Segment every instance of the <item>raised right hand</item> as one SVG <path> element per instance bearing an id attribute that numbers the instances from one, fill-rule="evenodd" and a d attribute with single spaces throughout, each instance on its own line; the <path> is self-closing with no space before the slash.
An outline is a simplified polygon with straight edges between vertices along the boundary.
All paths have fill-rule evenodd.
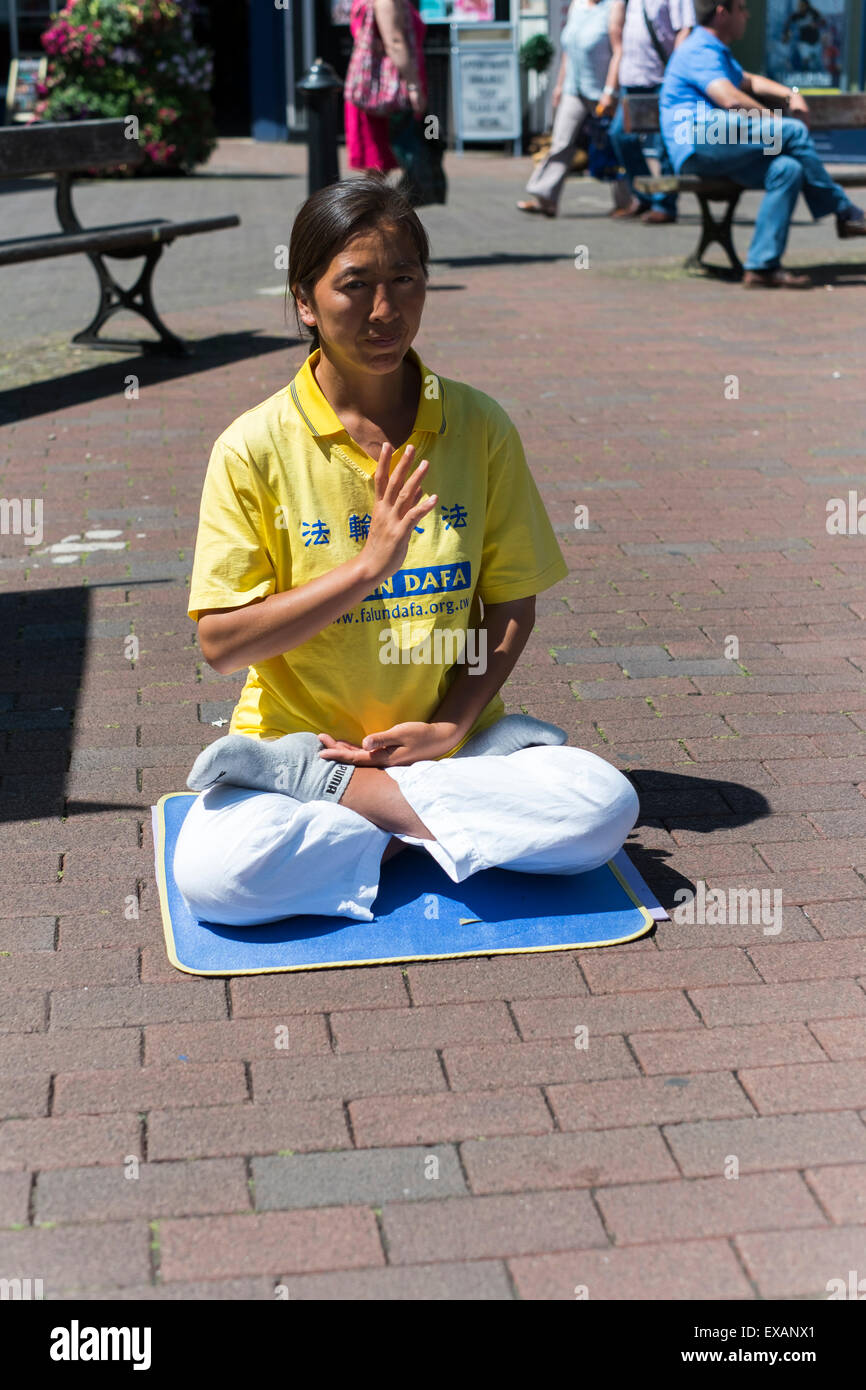
<path id="1" fill-rule="evenodd" d="M 382 446 L 374 478 L 376 500 L 367 539 L 361 555 L 369 565 L 376 585 L 396 572 L 404 562 L 413 529 L 436 505 L 438 497 L 434 494 L 422 500 L 422 482 L 430 463 L 425 458 L 409 476 L 416 452 L 414 446 L 408 444 L 402 458 L 389 477 L 390 464 L 395 449 L 387 442 Z"/>

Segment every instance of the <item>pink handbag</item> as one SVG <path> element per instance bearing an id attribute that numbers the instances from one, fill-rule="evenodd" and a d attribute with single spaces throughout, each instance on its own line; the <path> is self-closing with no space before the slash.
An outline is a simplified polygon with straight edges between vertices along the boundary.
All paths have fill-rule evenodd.
<path id="1" fill-rule="evenodd" d="M 384 116 L 411 108 L 408 90 L 392 60 L 386 54 L 375 16 L 374 7 L 371 0 L 366 6 L 361 27 L 356 37 L 346 76 L 343 98 L 373 116 Z M 411 23 L 403 28 L 411 54 L 417 60 L 414 29 Z"/>

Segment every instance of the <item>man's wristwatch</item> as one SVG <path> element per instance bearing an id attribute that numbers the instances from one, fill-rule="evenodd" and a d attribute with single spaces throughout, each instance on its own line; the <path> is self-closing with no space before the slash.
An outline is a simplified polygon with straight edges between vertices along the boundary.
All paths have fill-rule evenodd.
<path id="1" fill-rule="evenodd" d="M 609 96 L 610 95 L 615 95 L 616 91 L 614 87 L 608 85 L 603 87 L 603 95 Z"/>

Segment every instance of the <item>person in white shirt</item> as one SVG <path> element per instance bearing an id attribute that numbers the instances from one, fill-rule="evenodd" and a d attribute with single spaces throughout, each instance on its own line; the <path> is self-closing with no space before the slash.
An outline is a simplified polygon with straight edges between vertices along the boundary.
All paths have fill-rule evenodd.
<path id="1" fill-rule="evenodd" d="M 693 0 L 614 0 L 611 12 L 610 38 L 614 55 L 614 84 L 619 81 L 622 95 L 658 95 L 667 60 L 696 24 Z M 645 153 L 654 153 L 659 157 L 663 175 L 673 171 L 663 140 L 652 146 L 647 136 L 629 133 L 625 130 L 623 104 L 621 100 L 610 131 L 611 143 L 629 179 L 651 175 Z M 632 202 L 613 216 L 636 217 L 649 224 L 676 222 L 677 199 L 675 194 L 656 194 L 646 197 L 636 196 L 632 187 Z"/>
<path id="2" fill-rule="evenodd" d="M 557 81 L 553 92 L 554 122 L 551 147 L 546 157 L 535 169 L 526 187 L 529 198 L 516 204 L 522 212 L 555 216 L 565 178 L 570 168 L 579 136 L 588 117 L 595 109 L 601 114 L 610 114 L 615 104 L 612 69 L 613 56 L 609 35 L 610 14 L 617 0 L 572 0 L 561 38 L 562 57 Z"/>

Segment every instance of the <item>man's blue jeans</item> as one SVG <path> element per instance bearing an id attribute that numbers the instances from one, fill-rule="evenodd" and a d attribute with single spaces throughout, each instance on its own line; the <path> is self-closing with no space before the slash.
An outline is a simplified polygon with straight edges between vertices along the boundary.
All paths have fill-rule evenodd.
<path id="1" fill-rule="evenodd" d="M 609 137 L 619 162 L 625 169 L 630 181 L 639 176 L 650 177 L 651 172 L 644 155 L 644 144 L 649 140 L 648 136 L 625 132 L 624 126 L 623 103 L 620 99 L 609 132 Z M 675 216 L 677 208 L 677 194 L 657 194 L 637 195 L 641 200 L 654 208 Z M 663 141 L 660 134 L 656 142 L 663 175 L 673 175 L 673 168 Z M 658 95 L 661 85 L 648 87 L 622 87 L 622 93 L 626 95 Z"/>
<path id="2" fill-rule="evenodd" d="M 787 241 L 790 223 L 798 196 L 801 192 L 814 219 L 844 212 L 852 206 L 844 190 L 831 179 L 823 165 L 806 126 L 796 118 L 774 118 L 764 144 L 758 136 L 726 143 L 698 145 L 681 167 L 681 174 L 705 177 L 727 177 L 746 188 L 766 188 L 766 193 L 759 210 L 745 265 L 748 270 L 770 270 L 779 266 Z M 777 154 L 770 153 L 769 145 L 779 142 L 779 125 L 781 129 L 781 143 Z"/>

